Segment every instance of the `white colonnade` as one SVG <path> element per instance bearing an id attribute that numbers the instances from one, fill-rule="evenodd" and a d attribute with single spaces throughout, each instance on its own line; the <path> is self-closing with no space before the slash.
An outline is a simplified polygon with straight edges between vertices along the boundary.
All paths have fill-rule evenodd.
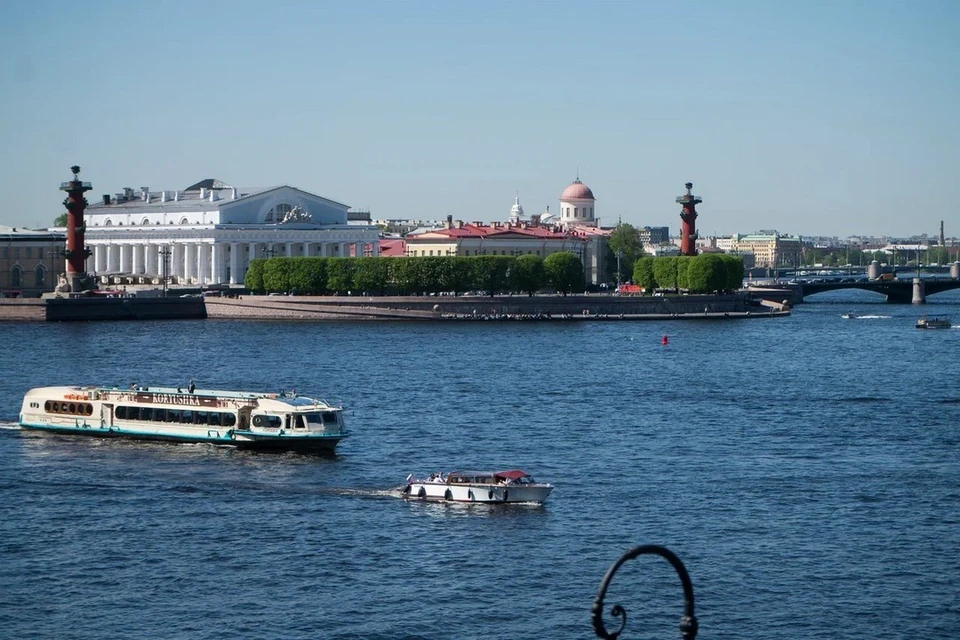
<path id="1" fill-rule="evenodd" d="M 153 278 L 162 277 L 166 262 L 166 274 L 178 283 L 203 285 L 212 284 L 242 284 L 251 260 L 276 256 L 299 257 L 332 257 L 379 256 L 379 245 L 375 242 L 218 242 L 201 240 L 195 241 L 186 240 L 169 242 L 99 241 L 90 242 L 89 247 L 92 251 L 92 260 L 88 260 L 88 268 L 92 268 L 95 275 L 118 275 Z"/>

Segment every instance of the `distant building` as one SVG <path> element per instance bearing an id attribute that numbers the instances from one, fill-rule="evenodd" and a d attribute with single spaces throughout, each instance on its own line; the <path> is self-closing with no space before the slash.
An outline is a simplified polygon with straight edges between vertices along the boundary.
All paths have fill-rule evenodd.
<path id="1" fill-rule="evenodd" d="M 653 227 L 645 226 L 637 230 L 639 239 L 645 246 L 666 244 L 670 242 L 669 227 L 664 226 L 660 227 Z"/>
<path id="2" fill-rule="evenodd" d="M 101 277 L 124 276 L 156 281 L 165 273 L 175 282 L 183 284 L 241 284 L 252 259 L 273 256 L 318 256 L 335 257 L 377 255 L 379 230 L 368 223 L 369 213 L 348 214 L 349 206 L 290 186 L 251 188 L 234 187 L 208 178 L 183 190 L 152 192 L 146 186 L 137 191 L 127 188 L 113 196 L 108 194 L 85 209 L 86 243 L 93 256 L 87 260 L 87 271 Z"/>
<path id="3" fill-rule="evenodd" d="M 0 297 L 39 297 L 42 293 L 53 291 L 57 283 L 56 274 L 64 271 L 65 267 L 63 252 L 65 245 L 65 234 L 57 231 L 41 231 L 4 226 L 0 225 Z"/>

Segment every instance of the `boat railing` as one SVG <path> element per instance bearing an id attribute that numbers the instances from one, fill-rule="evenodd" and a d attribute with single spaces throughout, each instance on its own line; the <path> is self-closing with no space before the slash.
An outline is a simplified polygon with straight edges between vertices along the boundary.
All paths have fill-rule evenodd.
<path id="1" fill-rule="evenodd" d="M 694 594 L 691 578 L 679 557 L 667 548 L 656 545 L 641 545 L 628 550 L 609 568 L 604 577 L 592 608 L 592 626 L 597 637 L 612 640 L 618 639 L 626 626 L 626 610 L 621 604 L 614 604 L 610 609 L 610 615 L 619 620 L 619 626 L 613 631 L 608 631 L 603 621 L 604 599 L 615 574 L 625 563 L 643 555 L 659 555 L 670 563 L 680 578 L 683 591 L 684 607 L 679 626 L 682 639 L 693 640 L 696 636 L 698 629 L 698 623 L 694 614 Z"/>

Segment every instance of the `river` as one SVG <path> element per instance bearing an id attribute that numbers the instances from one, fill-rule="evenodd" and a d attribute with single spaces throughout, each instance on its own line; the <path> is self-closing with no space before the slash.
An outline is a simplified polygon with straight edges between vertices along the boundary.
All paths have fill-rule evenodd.
<path id="1" fill-rule="evenodd" d="M 947 315 L 960 325 L 960 295 L 940 294 L 924 307 L 881 304 L 871 295 L 845 292 L 798 306 L 790 317 L 725 321 L 385 323 L 198 321 L 0 324 L 0 537 L 0 638 L 329 638 L 404 639 L 589 638 L 591 603 L 607 568 L 634 544 L 664 544 L 682 558 L 693 580 L 701 637 L 781 636 L 790 638 L 955 637 L 960 629 L 960 329 L 921 332 L 912 326 L 921 313 Z M 292 389 L 345 404 L 350 434 L 333 457 L 248 453 L 225 447 L 126 442 L 36 434 L 16 428 L 20 400 L 30 387 L 64 383 L 178 385 L 192 378 L 203 388 Z M 520 467 L 557 487 L 543 507 L 428 504 L 398 499 L 394 491 L 409 473 Z M 622 603 L 629 615 L 624 638 L 675 637 L 683 603 L 679 581 L 665 561 L 647 556 L 626 564 L 615 577 L 606 605 Z"/>

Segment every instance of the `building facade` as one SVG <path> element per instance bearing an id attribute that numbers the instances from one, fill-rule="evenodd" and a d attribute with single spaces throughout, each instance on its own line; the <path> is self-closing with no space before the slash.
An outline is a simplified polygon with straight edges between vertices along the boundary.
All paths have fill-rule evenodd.
<path id="1" fill-rule="evenodd" d="M 209 178 L 183 190 L 153 192 L 144 186 L 138 191 L 128 188 L 114 196 L 106 195 L 86 208 L 86 244 L 91 253 L 86 270 L 102 280 L 127 276 L 157 282 L 165 275 L 174 283 L 196 285 L 221 284 L 242 284 L 251 259 L 277 256 L 313 256 L 336 257 L 377 255 L 379 232 L 374 225 L 349 223 L 347 205 L 288 186 L 242 189 Z"/>
<path id="2" fill-rule="evenodd" d="M 56 273 L 62 273 L 64 269 L 63 251 L 65 246 L 65 233 L 53 231 L 39 231 L 20 228 L 0 226 L 0 297 L 38 297 L 44 293 L 53 291 L 57 283 Z"/>

